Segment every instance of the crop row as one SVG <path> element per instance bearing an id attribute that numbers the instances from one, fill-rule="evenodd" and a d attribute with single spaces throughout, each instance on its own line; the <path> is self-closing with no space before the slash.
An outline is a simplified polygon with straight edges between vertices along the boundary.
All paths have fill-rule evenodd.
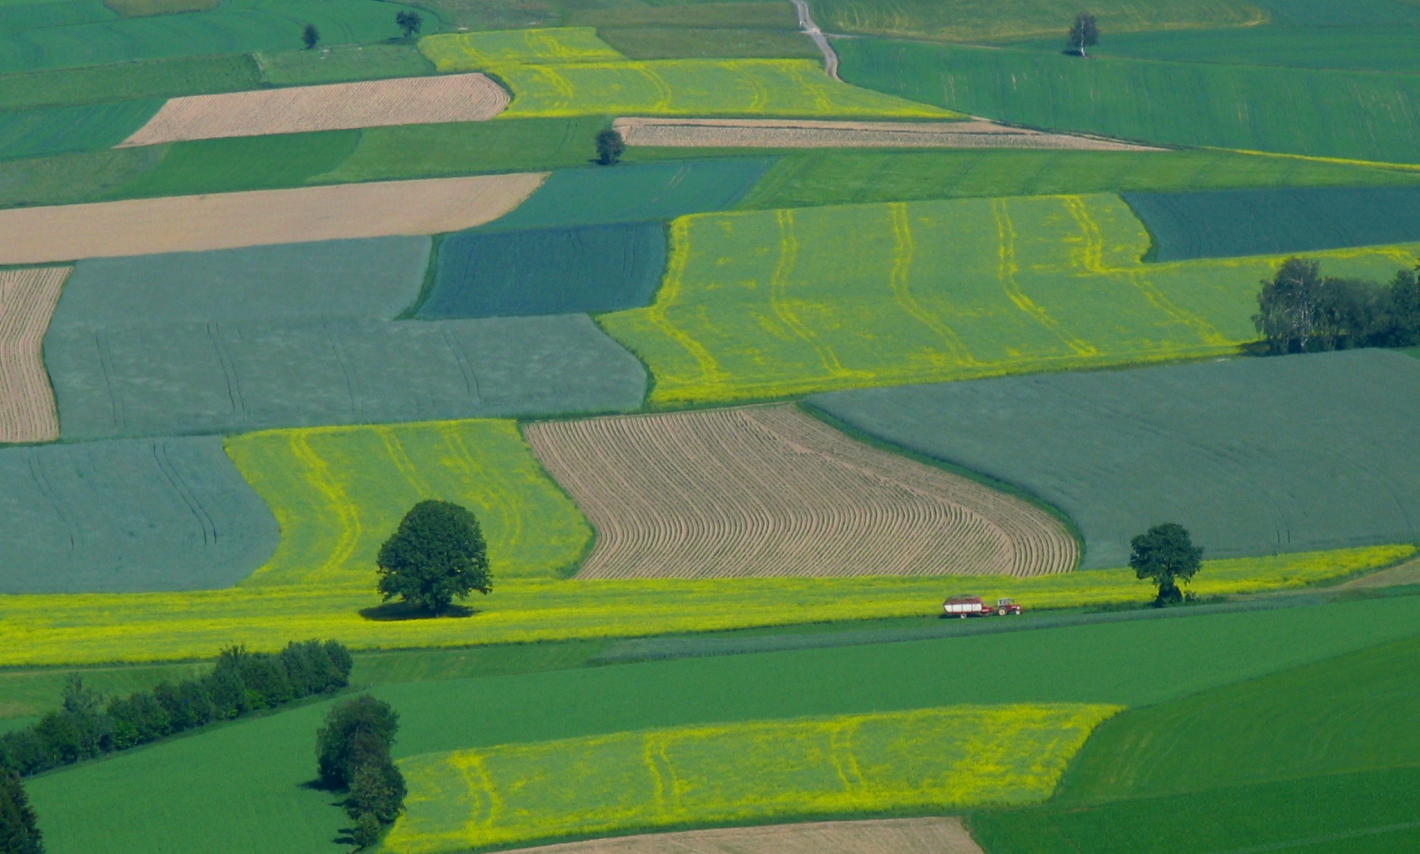
<path id="1" fill-rule="evenodd" d="M 54 267 L 16 270 L 0 270 L 0 443 L 51 441 L 58 438 L 59 426 L 54 397 L 42 360 L 42 341 L 63 285 L 72 268 Z"/>

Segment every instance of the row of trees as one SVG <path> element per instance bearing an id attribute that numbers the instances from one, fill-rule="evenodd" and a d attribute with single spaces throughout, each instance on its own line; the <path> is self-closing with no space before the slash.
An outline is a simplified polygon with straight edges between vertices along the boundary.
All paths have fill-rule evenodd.
<path id="1" fill-rule="evenodd" d="M 336 641 L 291 643 L 279 653 L 252 653 L 239 646 L 223 649 L 213 670 L 202 677 L 176 682 L 163 682 L 150 691 L 108 698 L 84 685 L 80 677 L 74 676 L 63 691 L 61 709 L 49 713 L 31 727 L 0 735 L 0 767 L 7 773 L 28 775 L 143 744 L 218 720 L 224 720 L 346 686 L 353 661 L 349 651 Z"/>
<path id="2" fill-rule="evenodd" d="M 1251 318 L 1271 353 L 1278 354 L 1325 351 L 1372 346 L 1412 346 L 1420 343 L 1420 280 L 1416 270 L 1400 269 L 1388 285 L 1360 279 L 1323 276 L 1319 261 L 1294 257 L 1286 260 L 1271 280 L 1263 280 L 1258 298 L 1259 312 Z"/>
<path id="3" fill-rule="evenodd" d="M 361 849 L 376 843 L 383 827 L 393 823 L 402 811 L 407 789 L 404 778 L 392 760 L 390 752 L 398 729 L 398 714 L 386 703 L 369 696 L 360 696 L 332 707 L 322 728 L 317 733 L 317 768 L 321 784 L 328 789 L 347 791 L 346 812 L 354 822 L 352 838 Z"/>

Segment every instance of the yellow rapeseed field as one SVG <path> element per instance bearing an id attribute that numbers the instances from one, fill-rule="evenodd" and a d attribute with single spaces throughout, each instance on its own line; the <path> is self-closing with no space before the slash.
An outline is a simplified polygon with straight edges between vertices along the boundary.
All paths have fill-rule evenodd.
<path id="1" fill-rule="evenodd" d="M 1042 801 L 1052 793 L 1066 765 L 1096 726 L 1121 710 L 1116 705 L 1042 704 L 992 707 L 969 706 L 781 721 L 756 721 L 633 732 L 415 756 L 399 763 L 410 785 L 407 810 L 386 839 L 385 848 L 398 854 L 424 854 L 577 835 L 603 835 L 637 829 L 701 823 L 727 823 L 908 808 L 956 809 L 987 804 L 1018 804 Z"/>
<path id="2" fill-rule="evenodd" d="M 544 64 L 625 60 L 624 56 L 598 37 L 594 27 L 562 27 L 432 35 L 419 40 L 418 49 L 443 73 L 479 70 L 493 66 L 520 63 Z"/>
<path id="3" fill-rule="evenodd" d="M 916 577 L 579 580 L 496 580 L 493 593 L 467 601 L 477 612 L 470 617 L 401 621 L 366 620 L 359 611 L 379 604 L 372 569 L 367 582 L 245 586 L 225 590 L 129 594 L 0 595 L 0 666 L 207 658 L 221 645 L 243 642 L 253 649 L 274 650 L 297 638 L 335 638 L 355 648 L 405 648 L 622 637 L 934 614 L 948 594 L 1014 597 L 1030 609 L 1147 602 L 1154 591 L 1127 569 L 1075 572 L 1041 577 L 977 576 L 969 578 Z M 1398 545 L 1207 562 L 1190 589 L 1203 596 L 1293 589 L 1393 564 L 1416 553 L 1414 545 Z"/>

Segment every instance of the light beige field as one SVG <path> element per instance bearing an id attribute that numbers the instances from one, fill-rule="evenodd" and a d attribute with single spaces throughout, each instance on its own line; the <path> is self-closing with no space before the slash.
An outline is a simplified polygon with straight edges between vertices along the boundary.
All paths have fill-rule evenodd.
<path id="1" fill-rule="evenodd" d="M 826 822 L 701 830 L 573 842 L 510 851 L 506 854 L 982 854 L 982 850 L 970 836 L 957 817 L 926 817 L 922 818 Z"/>
<path id="2" fill-rule="evenodd" d="M 502 87 L 480 73 L 417 77 L 170 98 L 149 121 L 117 147 L 143 146 L 178 141 L 411 124 L 481 121 L 497 116 L 509 104 L 509 95 Z"/>
<path id="3" fill-rule="evenodd" d="M 577 578 L 994 574 L 1029 576 L 1070 571 L 1077 561 L 1077 543 L 1058 520 L 1032 505 L 973 481 L 857 442 L 789 405 L 530 424 L 524 432 L 535 453 L 593 523 L 598 539 Z"/>
<path id="4" fill-rule="evenodd" d="M 820 121 L 789 119 L 690 119 L 623 117 L 613 123 L 628 145 L 679 147 L 760 147 L 783 148 L 858 147 L 1015 148 L 1137 151 L 1158 150 L 1111 140 L 1014 128 L 983 121 L 923 123 L 891 122 Z"/>
<path id="5" fill-rule="evenodd" d="M 43 268 L 0 271 L 0 443 L 55 441 L 59 435 L 59 425 L 55 399 L 42 358 L 42 342 L 65 281 L 72 269 L 68 267 Z"/>
<path id="6" fill-rule="evenodd" d="M 0 210 L 0 264 L 35 264 L 88 258 L 205 250 L 362 237 L 435 234 L 472 228 L 502 216 L 522 203 L 548 177 L 546 173 L 516 174 L 387 182 L 120 201 L 77 205 Z"/>

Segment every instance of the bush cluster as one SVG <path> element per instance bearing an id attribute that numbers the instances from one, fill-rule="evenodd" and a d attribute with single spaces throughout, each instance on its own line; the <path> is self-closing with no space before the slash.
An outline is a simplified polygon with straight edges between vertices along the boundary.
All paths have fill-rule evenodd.
<path id="1" fill-rule="evenodd" d="M 65 687 L 61 709 L 48 713 L 35 726 L 0 735 L 0 768 L 16 774 L 28 775 L 143 744 L 214 721 L 225 720 L 346 686 L 353 661 L 349 651 L 337 641 L 292 643 L 279 653 L 253 653 L 238 645 L 222 650 L 213 671 L 201 677 L 174 683 L 164 681 L 150 691 L 108 698 L 85 686 L 77 675 Z"/>
<path id="2" fill-rule="evenodd" d="M 1369 280 L 1323 277 L 1317 261 L 1293 257 L 1285 261 L 1272 280 L 1264 280 L 1258 299 L 1260 311 L 1251 318 L 1273 354 L 1326 351 L 1370 346 L 1393 347 L 1420 345 L 1420 270 L 1400 270 L 1386 286 Z"/>
<path id="3" fill-rule="evenodd" d="M 29 802 L 21 781 L 13 772 L 0 774 L 0 854 L 44 854 L 42 835 L 37 825 L 37 817 Z"/>
<path id="4" fill-rule="evenodd" d="M 352 834 L 355 843 L 362 849 L 376 842 L 381 828 L 392 823 L 403 810 L 406 786 L 403 776 L 393 762 L 390 753 L 398 727 L 398 715 L 387 703 L 368 696 L 361 696 L 332 707 L 322 728 L 317 733 L 317 768 L 321 783 L 328 788 L 348 791 L 345 809 L 355 824 Z"/>

